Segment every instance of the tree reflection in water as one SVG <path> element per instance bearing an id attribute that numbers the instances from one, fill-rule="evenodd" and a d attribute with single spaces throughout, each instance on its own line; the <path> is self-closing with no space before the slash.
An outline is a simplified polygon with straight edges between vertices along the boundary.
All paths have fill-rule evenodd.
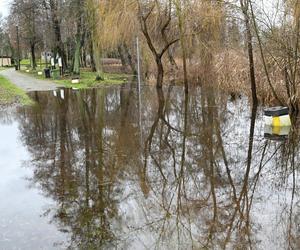
<path id="1" fill-rule="evenodd" d="M 133 85 L 78 91 L 71 90 L 57 91 L 56 96 L 49 92 L 37 92 L 32 95 L 37 103 L 34 107 L 19 108 L 18 116 L 21 126 L 22 140 L 32 155 L 32 160 L 28 165 L 35 171 L 31 182 L 41 189 L 43 194 L 56 202 L 55 207 L 49 207 L 46 213 L 62 232 L 68 232 L 70 248 L 93 249 L 119 247 L 136 249 L 147 248 L 170 249 L 174 248 L 187 249 L 223 249 L 270 248 L 299 248 L 299 204 L 297 176 L 299 162 L 298 135 L 295 128 L 289 142 L 275 142 L 264 140 L 261 136 L 263 126 L 259 108 L 253 107 L 250 116 L 248 102 L 243 99 L 233 100 L 209 87 L 192 88 L 189 95 L 185 95 L 183 89 L 171 85 L 163 90 L 147 87 L 142 88 L 140 105 L 138 94 Z"/>

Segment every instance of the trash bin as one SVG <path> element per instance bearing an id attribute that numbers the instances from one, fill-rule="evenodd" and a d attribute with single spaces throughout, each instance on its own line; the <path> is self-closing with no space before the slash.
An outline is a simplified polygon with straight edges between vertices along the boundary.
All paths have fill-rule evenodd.
<path id="1" fill-rule="evenodd" d="M 56 80 L 59 79 L 59 70 L 58 69 L 55 69 L 51 70 L 51 72 L 52 78 Z"/>
<path id="2" fill-rule="evenodd" d="M 18 65 L 15 65 L 15 70 L 18 70 Z"/>
<path id="3" fill-rule="evenodd" d="M 50 78 L 51 77 L 50 73 L 50 69 L 49 68 L 45 68 L 44 71 L 45 78 Z"/>

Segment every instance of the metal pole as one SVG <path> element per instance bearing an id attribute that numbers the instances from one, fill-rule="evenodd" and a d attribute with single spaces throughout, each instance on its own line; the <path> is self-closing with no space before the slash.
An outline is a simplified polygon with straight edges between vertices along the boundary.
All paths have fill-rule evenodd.
<path id="1" fill-rule="evenodd" d="M 4 55 L 3 50 L 2 48 L 1 53 L 2 65 L 1 65 L 3 68 L 3 59 L 4 61 L 3 57 Z"/>
<path id="2" fill-rule="evenodd" d="M 139 43 L 139 39 L 140 38 L 136 37 L 137 51 L 137 69 L 138 73 L 137 71 L 138 75 L 138 90 L 140 93 L 141 81 L 140 62 L 140 56 Z"/>
<path id="3" fill-rule="evenodd" d="M 139 39 L 140 38 L 136 37 L 137 51 L 137 61 L 138 85 L 138 92 L 139 110 L 139 118 L 140 136 L 140 145 L 142 145 L 142 124 L 141 107 L 141 80 L 140 63 L 140 56 L 139 43 Z"/>
<path id="4" fill-rule="evenodd" d="M 18 63 L 17 61 L 18 70 L 20 70 L 20 49 L 19 34 L 19 29 L 17 25 L 16 27 L 17 39 L 17 43 L 18 57 Z"/>

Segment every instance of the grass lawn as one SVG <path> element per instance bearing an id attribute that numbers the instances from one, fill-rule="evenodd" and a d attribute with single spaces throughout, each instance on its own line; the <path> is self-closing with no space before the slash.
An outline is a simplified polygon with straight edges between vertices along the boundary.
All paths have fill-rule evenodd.
<path id="1" fill-rule="evenodd" d="M 20 61 L 20 65 L 29 65 L 30 67 L 30 59 L 23 59 Z"/>
<path id="2" fill-rule="evenodd" d="M 31 60 L 29 59 L 23 59 L 20 61 L 20 65 L 22 66 L 26 66 L 30 67 L 31 65 Z M 42 67 L 44 67 L 45 61 L 46 60 L 42 60 L 38 59 L 37 58 L 36 63 L 39 68 L 42 63 Z M 50 62 L 47 63 L 50 64 Z"/>
<path id="3" fill-rule="evenodd" d="M 127 81 L 130 76 L 131 75 L 123 74 L 117 74 L 103 73 L 102 76 L 105 80 L 96 81 L 97 72 L 92 72 L 85 70 L 81 70 L 80 79 L 80 83 L 78 84 L 73 84 L 71 83 L 72 77 L 70 76 L 65 76 L 59 79 L 55 79 L 54 82 L 67 87 L 86 88 L 94 87 L 106 84 L 120 84 Z M 43 72 L 43 70 L 38 69 L 36 70 L 32 70 L 29 72 L 24 71 L 26 70 L 22 70 L 21 72 L 32 75 L 34 77 L 40 79 L 45 79 L 44 74 L 40 77 L 37 73 L 39 70 Z"/>
<path id="4" fill-rule="evenodd" d="M 25 92 L 14 85 L 8 80 L 2 76 L 0 76 L 0 105 L 8 105 L 17 103 L 23 105 L 29 105 L 33 103 L 33 101 L 29 98 Z"/>
<path id="5" fill-rule="evenodd" d="M 5 70 L 10 68 L 12 67 L 1 67 L 0 65 L 0 71 Z"/>
<path id="6" fill-rule="evenodd" d="M 129 75 L 123 74 L 117 74 L 103 73 L 102 76 L 105 80 L 96 81 L 97 72 L 82 71 L 80 75 L 80 83 L 78 84 L 72 84 L 71 81 L 71 77 L 65 78 L 59 80 L 55 80 L 56 83 L 62 84 L 68 87 L 86 88 L 93 87 L 105 84 L 120 84 L 124 82 L 128 81 L 128 79 Z"/>

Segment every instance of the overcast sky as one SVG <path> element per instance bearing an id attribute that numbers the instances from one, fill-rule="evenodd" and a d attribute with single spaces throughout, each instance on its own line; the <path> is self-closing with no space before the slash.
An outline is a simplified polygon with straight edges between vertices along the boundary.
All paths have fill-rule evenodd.
<path id="1" fill-rule="evenodd" d="M 10 4 L 11 0 L 0 0 L 0 12 L 4 17 L 8 15 L 9 7 L 9 2 Z"/>

